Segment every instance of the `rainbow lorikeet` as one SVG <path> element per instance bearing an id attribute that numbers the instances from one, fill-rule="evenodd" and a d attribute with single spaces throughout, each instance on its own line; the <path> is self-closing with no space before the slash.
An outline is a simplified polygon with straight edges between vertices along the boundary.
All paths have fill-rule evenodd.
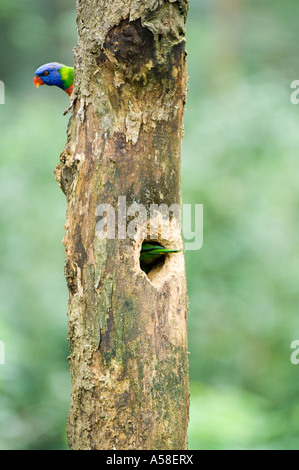
<path id="1" fill-rule="evenodd" d="M 140 256 L 140 263 L 141 269 L 147 273 L 157 264 L 164 259 L 165 254 L 179 252 L 182 250 L 176 249 L 167 249 L 160 245 L 159 244 L 144 242 L 141 249 Z"/>
<path id="2" fill-rule="evenodd" d="M 34 77 L 34 84 L 38 87 L 45 84 L 51 86 L 55 85 L 62 89 L 70 96 L 73 90 L 74 76 L 74 68 L 55 62 L 50 62 L 52 63 L 45 64 L 39 67 L 36 71 Z"/>

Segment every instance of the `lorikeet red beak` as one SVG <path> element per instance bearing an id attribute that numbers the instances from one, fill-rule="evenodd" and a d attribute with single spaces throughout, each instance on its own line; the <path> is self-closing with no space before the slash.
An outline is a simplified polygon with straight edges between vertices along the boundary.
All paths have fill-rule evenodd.
<path id="1" fill-rule="evenodd" d="M 41 78 L 39 76 L 35 75 L 34 78 L 34 80 L 33 80 L 36 87 L 38 87 L 45 84 Z"/>

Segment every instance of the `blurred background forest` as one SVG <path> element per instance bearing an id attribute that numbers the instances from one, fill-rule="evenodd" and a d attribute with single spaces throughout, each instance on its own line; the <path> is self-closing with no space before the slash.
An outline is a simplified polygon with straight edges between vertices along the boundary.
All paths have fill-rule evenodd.
<path id="1" fill-rule="evenodd" d="M 299 367 L 290 362 L 290 343 L 299 337 L 299 261 L 298 246 L 299 200 L 298 154 L 299 146 L 299 107 L 290 103 L 290 83 L 299 78 L 298 1 L 258 0 L 191 0 L 187 31 L 189 89 L 182 154 L 183 202 L 204 204 L 204 243 L 201 251 L 185 253 L 190 304 L 189 331 L 191 402 L 189 434 L 189 449 L 297 449 L 299 445 Z M 62 114 L 68 103 L 68 96 L 57 88 L 43 87 L 37 90 L 33 84 L 33 73 L 40 64 L 52 61 L 73 64 L 73 47 L 76 43 L 75 0 L 0 0 L 0 78 L 6 86 L 5 105 L 0 105 L 0 237 L 0 340 L 5 343 L 6 365 L 0 365 L 0 449 L 67 449 L 65 428 L 69 404 L 70 386 L 67 334 L 67 289 L 64 277 L 64 252 L 62 243 L 66 204 L 64 196 L 55 181 L 53 172 L 65 143 L 68 118 Z"/>

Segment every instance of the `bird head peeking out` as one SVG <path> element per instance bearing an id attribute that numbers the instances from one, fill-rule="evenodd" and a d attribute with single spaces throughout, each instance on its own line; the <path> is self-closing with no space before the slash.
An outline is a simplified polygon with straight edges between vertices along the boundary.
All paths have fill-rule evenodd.
<path id="1" fill-rule="evenodd" d="M 35 71 L 34 80 L 33 80 L 36 87 L 43 85 L 56 86 L 60 88 L 66 92 L 69 96 L 72 94 L 74 79 L 74 68 L 55 62 L 50 62 L 52 63 L 45 64 L 41 66 Z"/>

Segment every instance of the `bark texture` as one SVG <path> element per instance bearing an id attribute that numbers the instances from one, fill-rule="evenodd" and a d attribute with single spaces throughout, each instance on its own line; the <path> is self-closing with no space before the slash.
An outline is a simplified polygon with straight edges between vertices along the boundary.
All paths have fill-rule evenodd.
<path id="1" fill-rule="evenodd" d="M 125 196 L 128 204 L 142 204 L 148 209 L 151 204 L 181 204 L 180 173 L 180 153 L 183 128 L 183 113 L 186 96 L 185 26 L 189 0 L 77 0 L 78 45 L 75 50 L 75 81 L 67 144 L 56 170 L 56 177 L 67 198 L 66 234 L 64 239 L 66 259 L 65 273 L 70 294 L 68 310 L 72 392 L 68 426 L 70 449 L 186 449 L 189 403 L 187 341 L 187 297 L 183 252 L 167 255 L 165 262 L 147 275 L 140 269 L 139 257 L 147 226 L 138 226 L 134 239 L 102 239 L 96 236 L 96 209 L 99 204 L 108 203 L 117 208 L 119 196 Z M 180 221 L 175 215 L 171 219 L 169 238 L 161 239 L 161 229 L 157 228 L 157 238 L 167 248 L 183 248 Z"/>

